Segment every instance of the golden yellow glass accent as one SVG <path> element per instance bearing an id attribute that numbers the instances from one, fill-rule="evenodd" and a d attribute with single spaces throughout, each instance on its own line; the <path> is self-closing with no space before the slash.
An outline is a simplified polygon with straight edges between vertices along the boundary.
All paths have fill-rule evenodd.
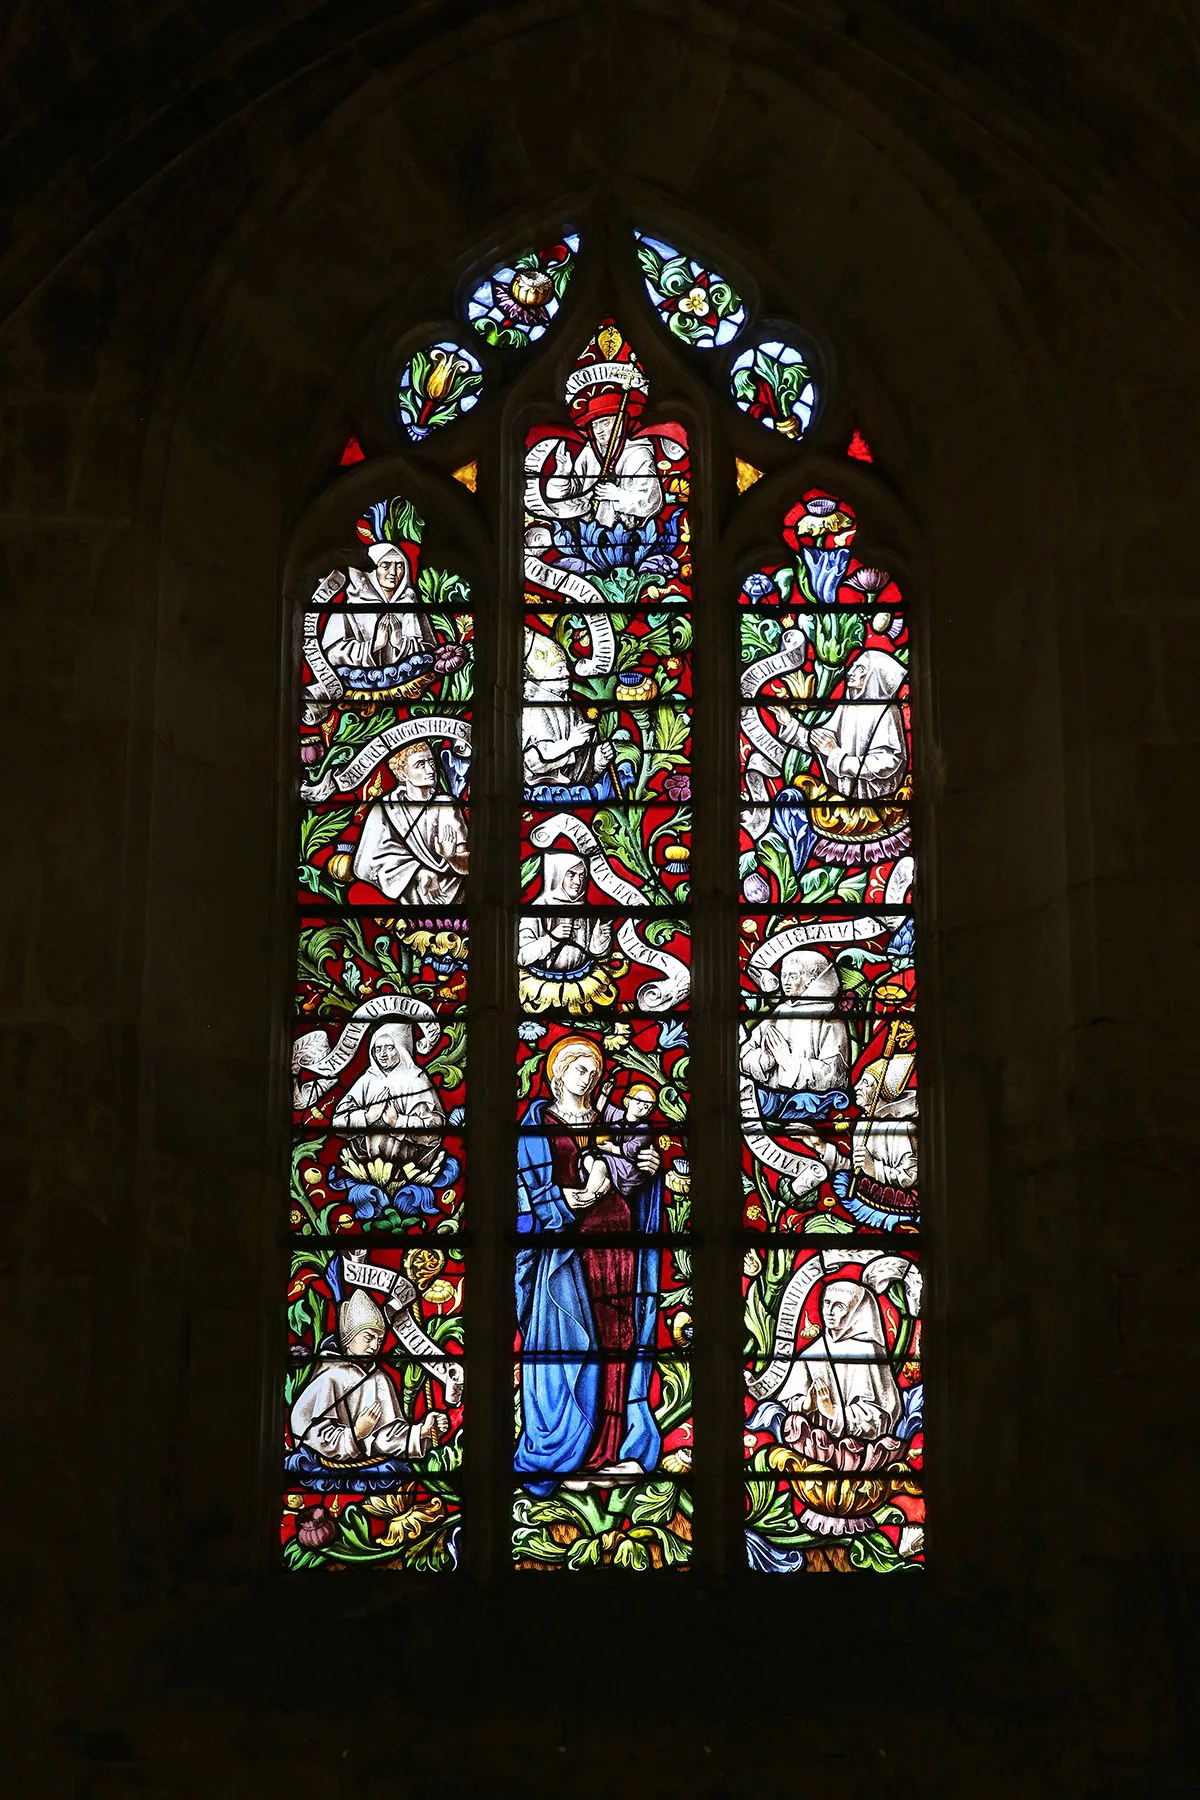
<path id="1" fill-rule="evenodd" d="M 737 490 L 739 494 L 744 493 L 762 477 L 763 471 L 740 457 L 735 457 Z"/>
<path id="2" fill-rule="evenodd" d="M 475 459 L 460 466 L 452 471 L 453 478 L 473 493 L 477 492 L 478 476 L 478 463 Z"/>

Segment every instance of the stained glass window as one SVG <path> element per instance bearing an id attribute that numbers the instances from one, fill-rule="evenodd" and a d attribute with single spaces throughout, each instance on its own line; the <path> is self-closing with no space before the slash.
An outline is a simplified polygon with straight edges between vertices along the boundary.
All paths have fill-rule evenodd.
<path id="1" fill-rule="evenodd" d="M 299 563 L 299 868 L 282 1508 L 285 1562 L 296 1570 L 369 1566 L 418 1573 L 512 1570 L 516 1578 L 901 1573 L 920 1566 L 924 1545 L 912 723 L 908 617 L 892 554 L 872 537 L 873 452 L 821 372 L 835 366 L 803 322 L 758 317 L 751 282 L 656 229 L 588 230 L 586 220 L 477 267 L 460 285 L 459 327 L 394 359 L 395 455 L 377 479 L 356 438 Z M 521 588 L 502 546 L 519 537 Z"/>

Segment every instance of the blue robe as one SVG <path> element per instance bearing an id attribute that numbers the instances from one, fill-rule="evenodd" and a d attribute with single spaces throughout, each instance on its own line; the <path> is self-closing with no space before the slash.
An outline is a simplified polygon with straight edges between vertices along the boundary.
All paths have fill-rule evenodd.
<path id="1" fill-rule="evenodd" d="M 596 1360 L 600 1347 L 577 1242 L 517 1252 L 515 1278 L 517 1312 L 524 1353 L 535 1359 L 521 1361 L 522 1431 L 513 1466 L 529 1492 L 542 1497 L 583 1466 L 598 1427 L 600 1370 Z M 634 1355 L 621 1460 L 634 1460 L 649 1470 L 658 1462 L 662 1442 L 649 1401 L 657 1320 L 660 1257 L 657 1248 L 637 1252 Z M 523 1132 L 518 1141 L 518 1231 L 525 1234 L 562 1231 L 579 1225 L 553 1175 L 550 1139 Z M 633 1230 L 652 1233 L 661 1230 L 662 1176 L 655 1178 L 634 1201 Z M 530 1103 L 521 1121 L 526 1125 L 542 1125 L 548 1102 L 539 1098 Z"/>

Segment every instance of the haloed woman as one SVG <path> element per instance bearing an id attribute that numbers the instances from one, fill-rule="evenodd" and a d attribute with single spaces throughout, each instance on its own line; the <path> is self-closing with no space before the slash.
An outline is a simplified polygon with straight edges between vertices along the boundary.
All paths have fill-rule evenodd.
<path id="1" fill-rule="evenodd" d="M 620 1108 L 598 1101 L 602 1055 L 591 1039 L 573 1035 L 553 1045 L 545 1065 L 551 1096 L 533 1099 L 523 1114 L 518 1156 L 518 1230 L 524 1233 L 558 1233 L 576 1227 L 585 1240 L 518 1252 L 515 1283 L 523 1355 L 521 1365 L 522 1428 L 514 1465 L 530 1492 L 548 1494 L 561 1478 L 588 1470 L 607 1475 L 640 1473 L 655 1466 L 662 1443 L 649 1402 L 650 1358 L 657 1332 L 658 1250 L 586 1243 L 586 1236 L 660 1229 L 662 1185 L 656 1150 L 645 1187 L 629 1201 L 616 1189 L 595 1144 L 596 1128 L 625 1121 Z"/>

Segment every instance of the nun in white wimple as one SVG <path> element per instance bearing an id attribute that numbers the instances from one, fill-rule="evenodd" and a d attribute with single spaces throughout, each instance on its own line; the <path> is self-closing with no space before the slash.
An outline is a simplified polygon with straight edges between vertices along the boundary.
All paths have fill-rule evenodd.
<path id="1" fill-rule="evenodd" d="M 525 916 L 519 924 L 518 959 L 521 968 L 536 972 L 573 973 L 608 954 L 612 947 L 613 929 L 611 922 L 595 917 L 550 917 L 538 919 Z M 587 867 L 583 857 L 574 852 L 550 851 L 542 855 L 542 890 L 533 903 L 538 907 L 566 907 L 584 904 L 587 890 Z"/>
<path id="2" fill-rule="evenodd" d="M 895 700 L 909 673 L 903 663 L 885 651 L 866 650 L 850 665 L 845 682 L 846 701 L 836 707 L 826 724 L 810 728 L 799 723 L 786 708 L 773 708 L 780 743 L 813 750 L 830 791 L 851 800 L 866 801 L 885 799 L 895 794 L 907 770 L 907 751 L 903 715 Z"/>
<path id="3" fill-rule="evenodd" d="M 367 1068 L 340 1099 L 332 1121 L 335 1130 L 350 1133 L 391 1128 L 427 1131 L 444 1125 L 445 1113 L 430 1077 L 414 1058 L 414 1027 L 408 1022 L 395 1022 L 376 1026 L 371 1040 Z"/>
<path id="4" fill-rule="evenodd" d="M 891 1370 L 882 1316 L 876 1296 L 856 1280 L 831 1280 L 821 1297 L 822 1334 L 801 1352 L 775 1397 L 790 1413 L 803 1415 L 835 1437 L 854 1437 L 865 1441 L 890 1436 L 901 1416 L 902 1400 Z"/>
<path id="5" fill-rule="evenodd" d="M 350 605 L 388 607 L 389 611 L 361 613 L 338 609 L 331 612 L 322 633 L 322 650 L 334 669 L 374 669 L 399 666 L 422 653 L 433 654 L 437 642 L 430 620 L 419 609 L 408 610 L 416 598 L 408 561 L 402 550 L 392 543 L 380 542 L 367 547 L 373 568 L 369 573 L 349 570 L 346 599 Z"/>

